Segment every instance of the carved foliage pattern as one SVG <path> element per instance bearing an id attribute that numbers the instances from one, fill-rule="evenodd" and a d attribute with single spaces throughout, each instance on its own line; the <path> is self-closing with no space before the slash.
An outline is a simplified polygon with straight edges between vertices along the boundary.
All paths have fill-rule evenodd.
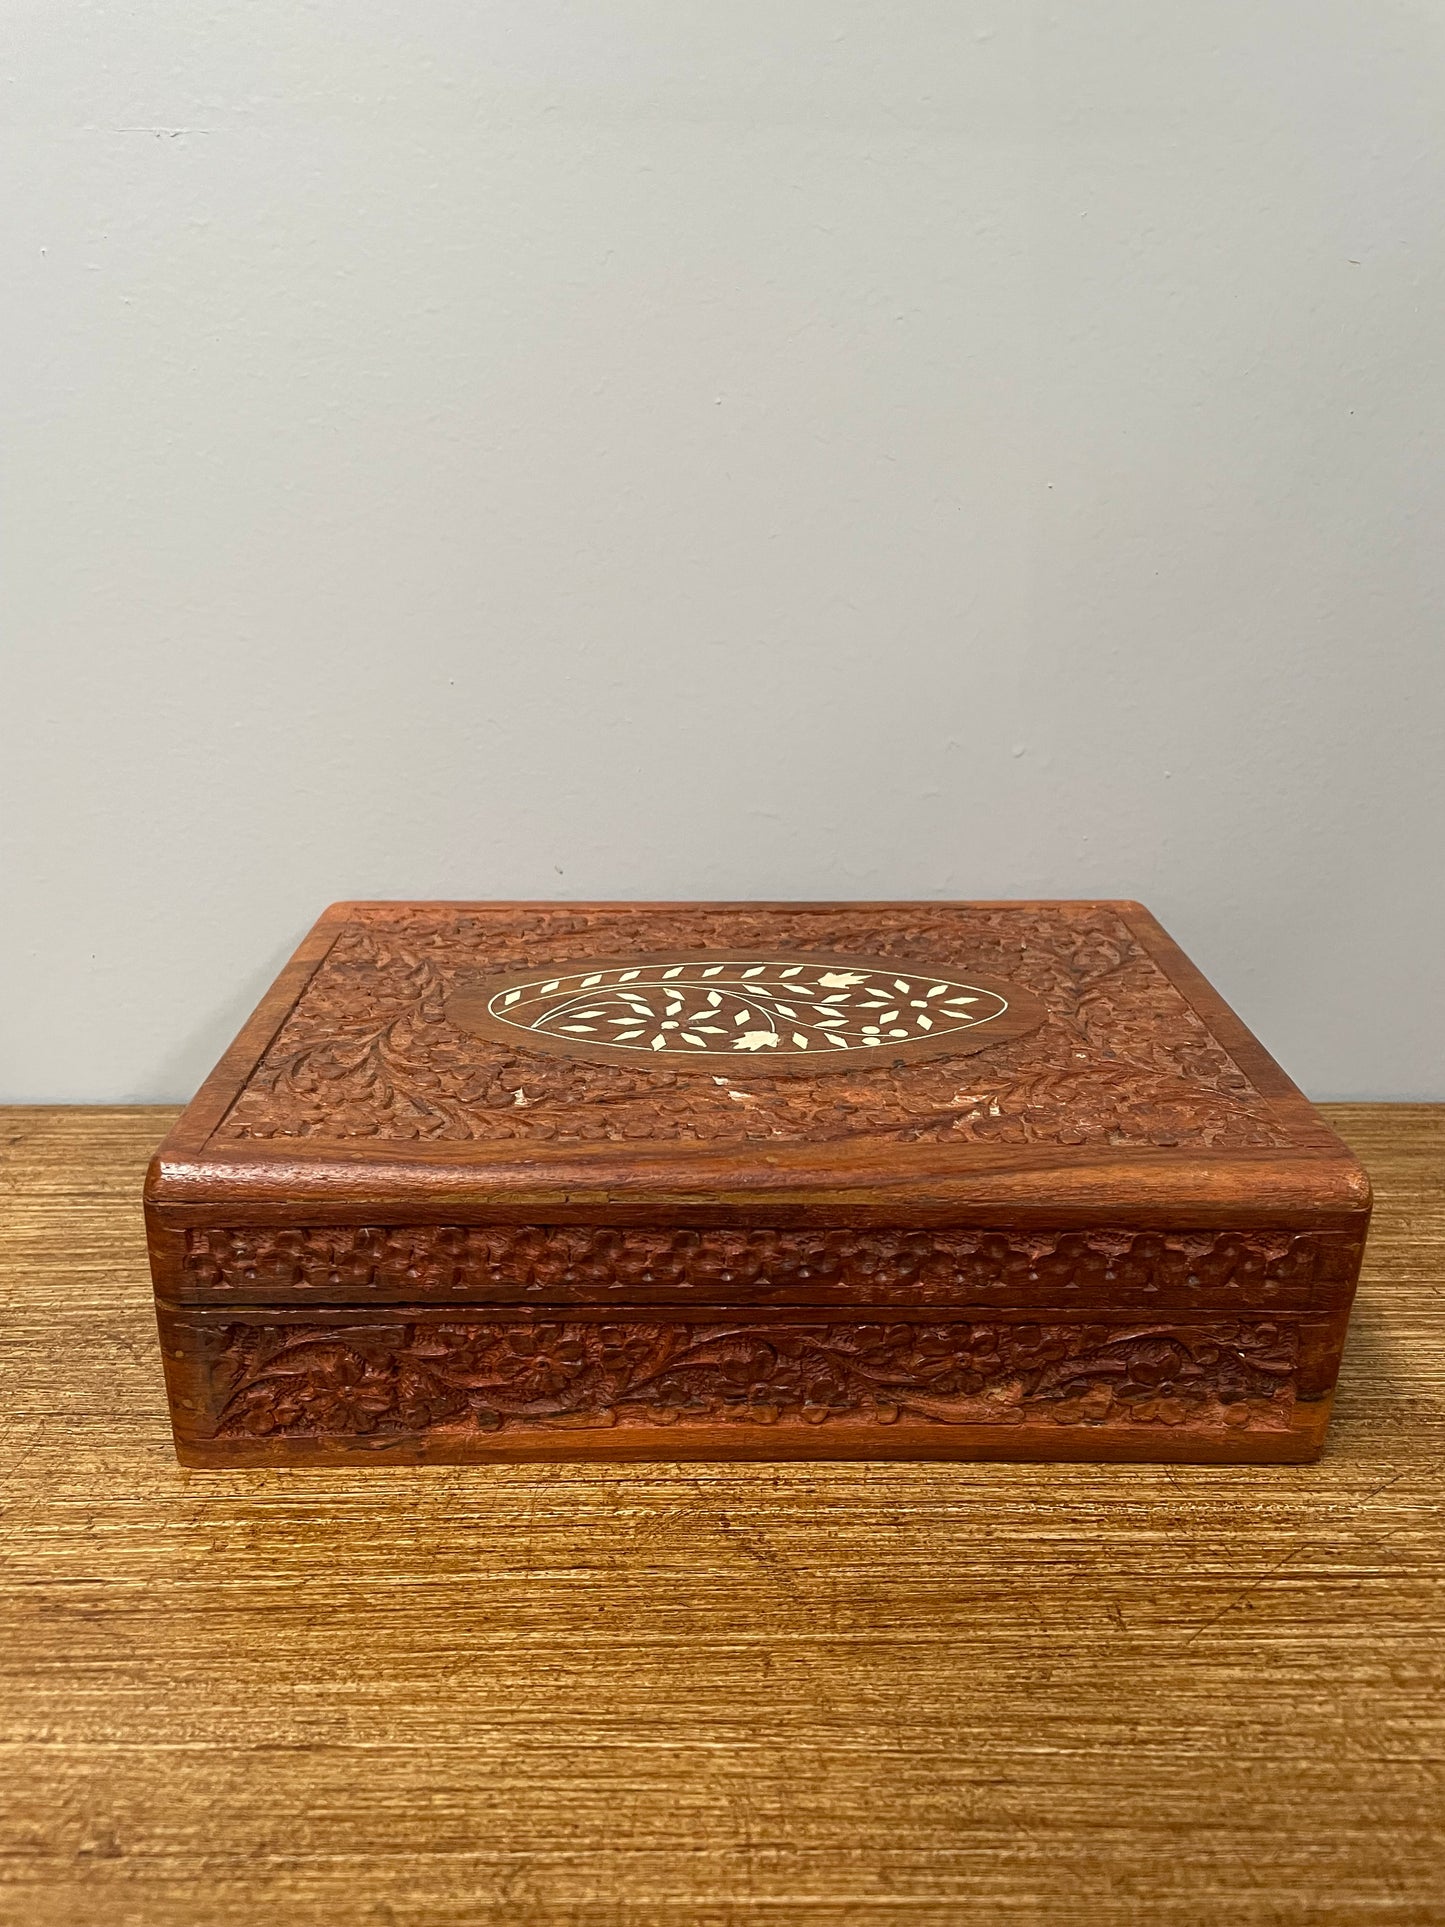
<path id="1" fill-rule="evenodd" d="M 290 1138 L 524 1142 L 529 1144 L 827 1142 L 863 1136 L 916 1143 L 1273 1147 L 1289 1142 L 1268 1105 L 1112 909 L 1090 906 L 984 909 L 914 906 L 817 912 L 522 909 L 404 906 L 361 909 L 343 931 L 216 1135 L 223 1139 Z M 1043 1000 L 1050 1015 L 1040 1030 L 972 1057 L 877 1065 L 825 1078 L 730 1077 L 551 1057 L 465 1032 L 445 1020 L 444 1001 L 460 983 L 479 975 L 565 964 L 579 957 L 677 952 L 687 949 L 863 953 L 922 970 L 967 970 L 1020 985 Z"/>
<path id="2" fill-rule="evenodd" d="M 1295 1330 L 1259 1320 L 1196 1328 L 1007 1323 L 887 1324 L 494 1323 L 470 1322 L 331 1326 L 234 1324 L 225 1329 L 210 1369 L 220 1436 L 418 1436 L 434 1431 L 599 1427 L 638 1421 L 658 1425 L 858 1421 L 889 1425 L 904 1417 L 942 1424 L 1048 1422 L 1071 1425 L 1285 1429 L 1293 1407 L 1298 1338 Z"/>
<path id="3" fill-rule="evenodd" d="M 1106 1230 L 1069 1233 L 973 1230 L 641 1230 L 591 1226 L 211 1228 L 188 1232 L 182 1289 L 196 1293 L 295 1300 L 298 1294 L 333 1302 L 384 1296 L 401 1302 L 463 1296 L 479 1301 L 701 1298 L 842 1299 L 877 1304 L 992 1303 L 1093 1306 L 1242 1304 L 1300 1309 L 1339 1298 L 1356 1276 L 1361 1245 L 1351 1234 L 1233 1231 L 1169 1234 Z"/>

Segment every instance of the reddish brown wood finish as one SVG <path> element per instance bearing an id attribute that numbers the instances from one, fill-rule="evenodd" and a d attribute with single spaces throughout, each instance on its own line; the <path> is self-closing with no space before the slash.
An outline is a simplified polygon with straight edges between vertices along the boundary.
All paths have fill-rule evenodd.
<path id="1" fill-rule="evenodd" d="M 1355 1159 L 1145 911 L 1129 903 L 977 905 L 338 905 L 327 911 L 158 1153 L 146 1185 L 147 1224 L 179 1451 L 187 1461 L 604 1457 L 988 1457 L 1264 1460 L 1311 1458 L 1320 1448 L 1368 1217 L 1369 1186 Z M 586 959 L 733 951 L 744 942 L 776 954 L 883 959 L 901 972 L 954 969 L 1017 985 L 1044 1024 L 967 1056 L 902 1054 L 851 1073 L 771 1078 L 762 1064 L 699 1079 L 661 1065 L 615 1068 L 460 1031 L 445 1014 L 459 981 Z"/>

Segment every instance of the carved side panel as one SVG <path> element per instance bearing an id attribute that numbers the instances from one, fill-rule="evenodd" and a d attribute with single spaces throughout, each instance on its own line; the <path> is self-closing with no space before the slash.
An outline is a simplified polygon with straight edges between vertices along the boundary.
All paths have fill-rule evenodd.
<path id="1" fill-rule="evenodd" d="M 1039 1234 L 1018 1231 L 638 1230 L 629 1227 L 409 1226 L 204 1229 L 187 1232 L 182 1278 L 165 1290 L 193 1302 L 407 1302 L 541 1303 L 666 1302 L 952 1306 L 972 1304 L 1008 1309 L 1160 1307 L 1181 1310 L 1325 1308 L 1348 1299 L 1359 1269 L 1362 1241 L 1353 1233 L 1298 1233 L 1251 1230 L 1160 1234 L 1119 1230 Z"/>
<path id="2" fill-rule="evenodd" d="M 447 1319 L 416 1317 L 269 1322 L 162 1309 L 162 1327 L 180 1430 L 198 1438 L 297 1440 L 449 1439 L 644 1426 L 688 1428 L 807 1426 L 1076 1427 L 1218 1434 L 1288 1432 L 1304 1379 L 1318 1375 L 1303 1357 L 1301 1325 L 1256 1318 L 1197 1323 L 777 1321 Z"/>

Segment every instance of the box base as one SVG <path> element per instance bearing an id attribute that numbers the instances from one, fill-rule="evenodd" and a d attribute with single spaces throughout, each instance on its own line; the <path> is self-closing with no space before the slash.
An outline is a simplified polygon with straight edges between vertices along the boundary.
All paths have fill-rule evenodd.
<path id="1" fill-rule="evenodd" d="M 196 1469 L 282 1465 L 307 1470 L 334 1466 L 605 1461 L 621 1462 L 920 1461 L 1077 1463 L 1098 1462 L 1226 1464 L 1307 1463 L 1320 1456 L 1332 1402 L 1327 1398 L 1296 1405 L 1288 1428 L 1268 1432 L 1021 1421 L 1014 1424 L 802 1423 L 657 1426 L 649 1423 L 577 1428 L 530 1427 L 524 1432 L 491 1434 L 437 1427 L 424 1434 L 373 1436 L 197 1439 L 177 1436 L 176 1451 L 181 1464 Z"/>

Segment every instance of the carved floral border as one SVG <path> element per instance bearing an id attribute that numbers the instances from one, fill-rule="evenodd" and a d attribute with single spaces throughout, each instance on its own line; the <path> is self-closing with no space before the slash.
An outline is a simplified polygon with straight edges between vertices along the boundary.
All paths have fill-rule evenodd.
<path id="1" fill-rule="evenodd" d="M 992 1230 L 692 1230 L 603 1226 L 382 1226 L 209 1228 L 187 1232 L 179 1289 L 189 1296 L 347 1301 L 385 1296 L 401 1301 L 466 1297 L 486 1303 L 537 1299 L 597 1302 L 625 1295 L 652 1299 L 750 1296 L 922 1305 L 982 1301 L 1026 1305 L 1207 1307 L 1230 1301 L 1293 1309 L 1340 1302 L 1357 1276 L 1362 1246 L 1356 1234 L 1245 1230 L 1163 1234 L 1115 1230 L 1051 1233 Z"/>
<path id="2" fill-rule="evenodd" d="M 1296 1394 L 1299 1329 L 1265 1320 L 1242 1320 L 1206 1326 L 968 1323 L 689 1324 L 677 1322 L 466 1322 L 333 1325 L 233 1323 L 205 1337 L 217 1438 L 350 1438 L 608 1427 L 627 1422 L 666 1425 L 866 1422 L 1012 1425 L 1034 1420 L 1071 1425 L 1274 1431 L 1289 1429 Z"/>

